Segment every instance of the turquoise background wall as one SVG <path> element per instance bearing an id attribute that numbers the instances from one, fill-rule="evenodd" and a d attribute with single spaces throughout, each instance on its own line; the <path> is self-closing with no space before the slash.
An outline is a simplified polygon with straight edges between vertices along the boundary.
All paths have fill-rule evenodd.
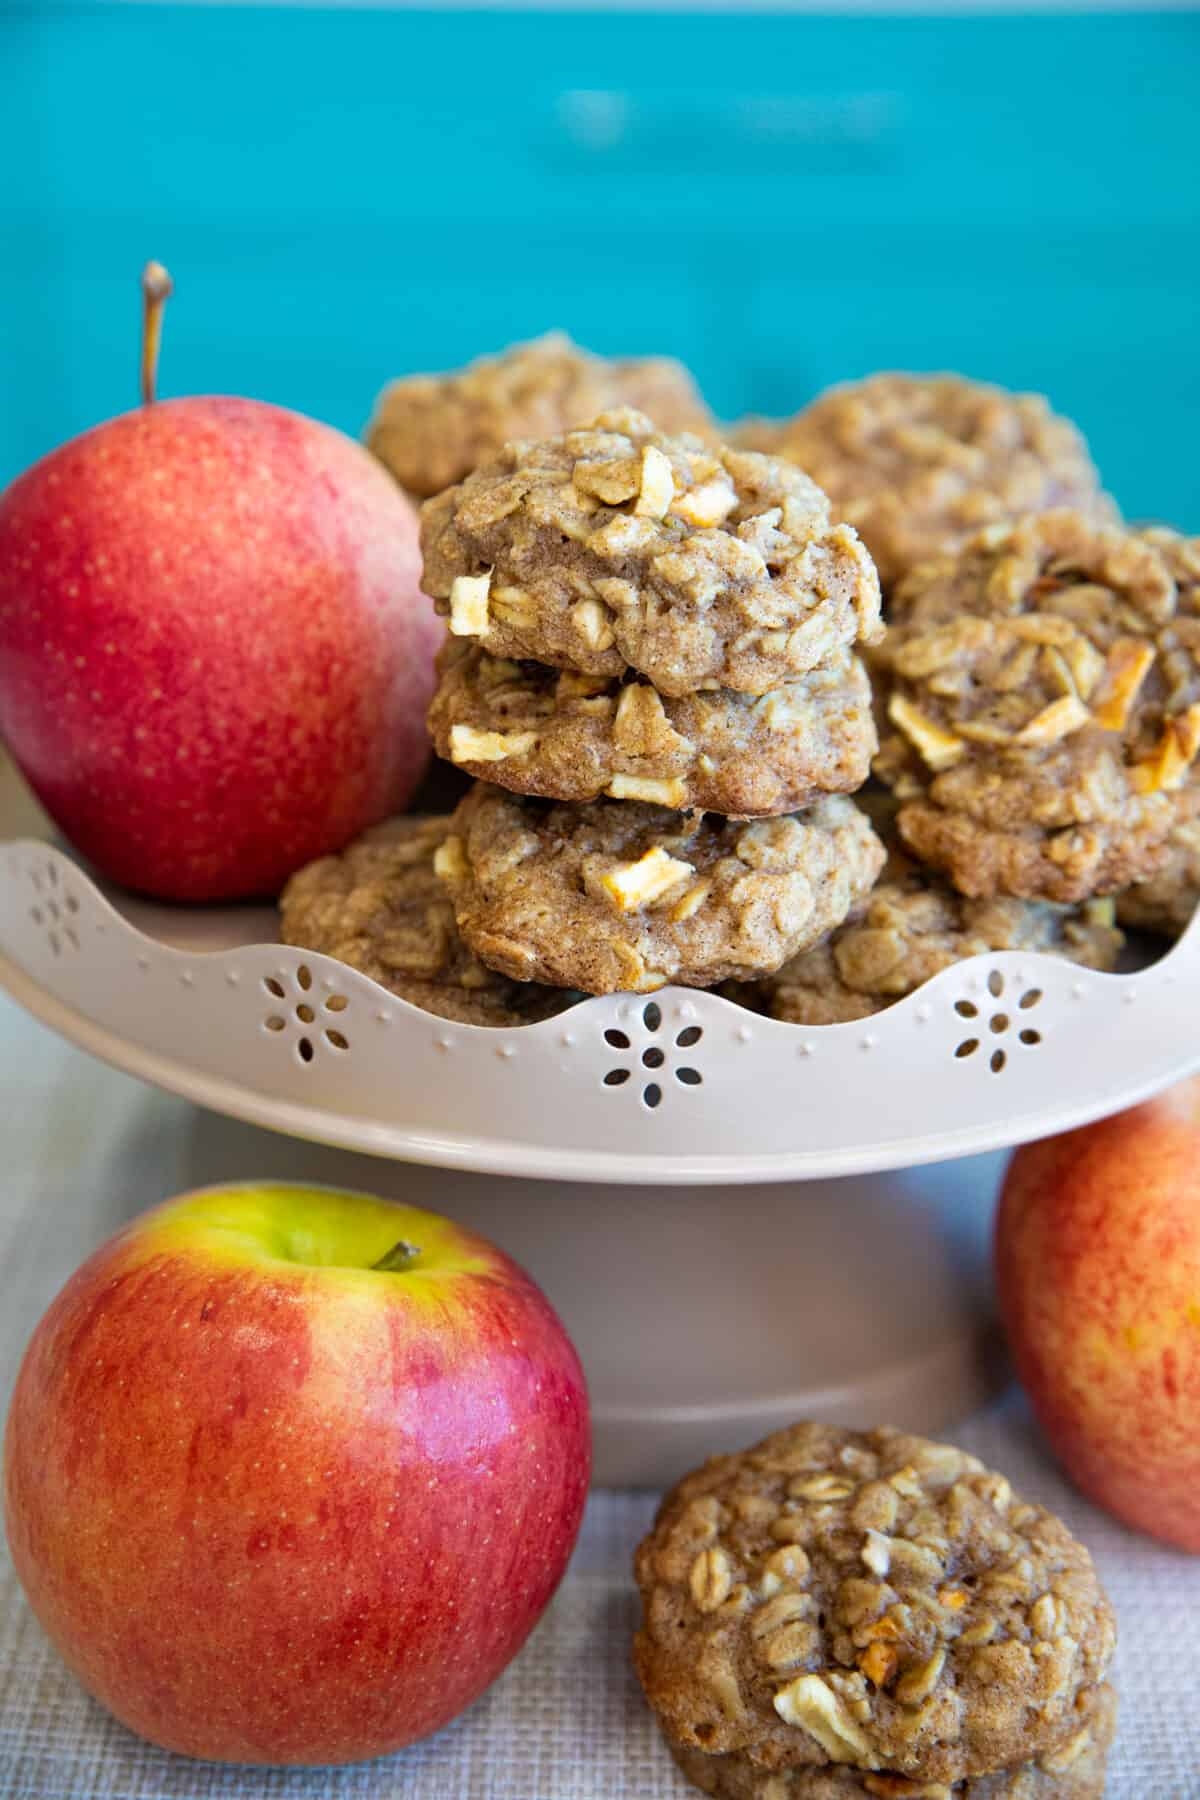
<path id="1" fill-rule="evenodd" d="M 1127 509 L 1200 530 L 1200 14 L 889 17 L 481 13 L 43 4 L 0 10 L 0 483 L 57 440 L 134 400 L 138 268 L 151 253 L 170 264 L 179 288 L 166 331 L 163 391 L 238 390 L 294 405 L 357 431 L 382 380 L 404 368 L 447 365 L 558 323 L 601 351 L 672 349 L 694 366 L 719 410 L 789 410 L 825 383 L 882 366 L 949 367 L 1044 391 L 1085 426 L 1107 479 Z"/>

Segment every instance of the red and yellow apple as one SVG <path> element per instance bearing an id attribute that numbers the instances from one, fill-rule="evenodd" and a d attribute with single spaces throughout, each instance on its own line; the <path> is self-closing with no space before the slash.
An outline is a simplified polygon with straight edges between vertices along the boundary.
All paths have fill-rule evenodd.
<path id="1" fill-rule="evenodd" d="M 1001 1310 L 1016 1368 L 1051 1445 L 1081 1490 L 1129 1525 L 1177 1545 L 1200 1552 L 1200 1082 L 1198 1077 L 1131 1111 L 1017 1151 L 1002 1192 L 996 1227 L 996 1264 Z"/>
<path id="2" fill-rule="evenodd" d="M 36 1328 L 21 1367 L 5 1435 L 5 1516 L 14 1563 L 35 1614 L 82 1684 L 127 1725 L 155 1743 L 196 1757 L 320 1765 L 379 1755 L 439 1728 L 477 1697 L 517 1652 L 559 1583 L 580 1525 L 591 1461 L 587 1395 L 576 1352 L 541 1290 L 497 1248 L 440 1217 L 354 1193 L 257 1183 L 199 1191 L 163 1204 L 116 1236 L 78 1269 Z"/>
<path id="3" fill-rule="evenodd" d="M 390 477 L 358 443 L 312 419 L 250 399 L 199 396 L 154 403 L 98 426 L 44 457 L 0 496 L 0 734 L 41 802 L 67 837 L 111 880 L 160 898 L 194 901 L 273 895 L 296 867 L 341 845 L 409 800 L 429 759 L 424 719 L 442 627 L 422 592 L 417 515 Z M 148 350 L 157 346 L 157 315 L 149 309 Z"/>

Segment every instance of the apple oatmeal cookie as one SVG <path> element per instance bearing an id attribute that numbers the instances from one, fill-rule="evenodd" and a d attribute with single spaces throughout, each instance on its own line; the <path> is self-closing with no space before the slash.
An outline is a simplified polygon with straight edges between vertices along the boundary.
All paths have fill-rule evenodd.
<path id="1" fill-rule="evenodd" d="M 1082 1692 L 1077 1706 L 1079 1729 L 1064 1745 L 1011 1768 L 947 1783 L 907 1777 L 888 1772 L 868 1773 L 846 1765 L 800 1766 L 768 1773 L 754 1765 L 744 1753 L 712 1755 L 667 1741 L 669 1750 L 682 1773 L 702 1791 L 719 1800 L 1101 1800 L 1105 1789 L 1107 1754 L 1116 1730 L 1116 1692 L 1108 1683 Z"/>
<path id="2" fill-rule="evenodd" d="M 461 480 L 480 464 L 498 455 L 511 439 L 542 439 L 587 423 L 606 409 L 629 405 L 650 416 L 662 431 L 711 433 L 714 423 L 688 372 L 679 362 L 666 358 L 606 360 L 576 346 L 565 334 L 556 331 L 445 375 L 412 375 L 390 383 L 381 394 L 366 433 L 366 444 L 411 496 L 426 498 Z"/>
<path id="3" fill-rule="evenodd" d="M 553 1015 L 579 996 L 504 978 L 478 960 L 463 943 L 455 924 L 453 908 L 434 866 L 450 827 L 450 819 L 405 816 L 371 829 L 339 854 L 321 858 L 292 875 L 280 898 L 281 942 L 303 949 L 327 954 L 371 977 L 396 995 L 427 1011 L 458 1022 L 500 1027 L 526 1023 Z"/>
<path id="4" fill-rule="evenodd" d="M 593 993 L 650 992 L 671 982 L 702 988 L 736 976 L 767 972 L 840 922 L 871 887 L 885 855 L 866 818 L 845 797 L 827 798 L 803 813 L 747 823 L 696 813 L 679 813 L 644 803 L 603 799 L 578 808 L 520 796 L 480 781 L 459 805 L 438 860 L 464 941 L 486 964 L 517 980 L 547 982 Z"/>
<path id="5" fill-rule="evenodd" d="M 819 944 L 787 962 L 773 977 L 725 990 L 728 996 L 785 1022 L 809 1025 L 840 1023 L 867 1017 L 889 1006 L 953 964 L 982 953 L 1014 950 L 1052 954 L 1092 969 L 1113 970 L 1125 939 L 1116 924 L 1113 898 L 1094 899 L 1072 907 L 1009 898 L 967 899 L 932 871 L 892 858 L 886 878 L 872 891 L 863 909 Z"/>
<path id="6" fill-rule="evenodd" d="M 722 687 L 759 694 L 843 656 L 858 641 L 870 643 L 880 635 L 880 594 L 874 566 L 851 527 L 831 524 L 827 499 L 802 472 L 783 461 L 661 433 L 636 411 L 604 413 L 591 427 L 538 442 L 516 443 L 422 509 L 423 585 L 449 619 L 451 634 L 476 639 L 492 656 L 535 661 L 606 679 L 640 671 L 664 696 Z"/>
<path id="7" fill-rule="evenodd" d="M 1200 780 L 1194 767 L 1177 795 L 1175 817 L 1168 840 L 1166 860 L 1155 875 L 1118 895 L 1118 913 L 1123 924 L 1175 937 L 1186 928 L 1200 899 Z M 1172 662 L 1186 692 L 1191 693 L 1200 661 L 1200 537 L 1188 538 L 1164 528 L 1153 528 L 1139 534 L 1162 554 L 1176 583 L 1178 599 L 1174 622 L 1164 635 L 1164 662 Z"/>
<path id="8" fill-rule="evenodd" d="M 945 870 L 959 890 L 973 898 L 999 894 L 1074 903 L 1154 875 L 1165 859 L 1182 789 L 1200 745 L 1200 697 L 1193 646 L 1181 636 L 1175 579 L 1159 550 L 1142 536 L 1097 524 L 1078 512 L 1051 511 L 979 533 L 958 556 L 924 564 L 899 585 L 893 600 L 893 621 L 876 659 L 890 727 L 874 766 L 900 799 L 901 838 L 920 859 Z"/>
<path id="9" fill-rule="evenodd" d="M 918 563 L 956 551 L 979 528 L 1029 511 L 1073 505 L 1104 522 L 1118 518 L 1113 502 L 1102 491 L 1083 436 L 1071 422 L 1053 413 L 1045 399 L 949 374 L 881 373 L 859 382 L 832 387 L 789 421 L 746 420 L 737 440 L 798 463 L 829 495 L 836 515 L 854 525 L 871 551 L 886 589 Z"/>
<path id="10" fill-rule="evenodd" d="M 885 1778 L 949 1785 L 1024 1763 L 1069 1756 L 1098 1698 L 1116 1643 L 1114 1617 L 1088 1553 L 1053 1514 L 1014 1495 L 1007 1480 L 960 1450 L 888 1429 L 860 1432 L 800 1423 L 737 1455 L 717 1457 L 683 1480 L 666 1498 L 634 1564 L 645 1616 L 635 1641 L 635 1663 L 648 1700 L 671 1743 L 711 1755 L 738 1755 L 764 1775 L 837 1764 L 872 1774 L 885 1795 Z"/>
<path id="11" fill-rule="evenodd" d="M 440 659 L 440 682 L 427 718 L 438 754 L 473 775 L 525 794 L 581 803 L 608 795 L 676 808 L 710 810 L 735 818 L 795 812 L 827 793 L 853 792 L 866 781 L 877 742 L 867 672 L 851 652 L 760 697 L 721 689 L 665 698 L 644 681 L 582 675 L 529 661 L 516 662 L 492 656 L 475 643 L 451 638 Z"/>

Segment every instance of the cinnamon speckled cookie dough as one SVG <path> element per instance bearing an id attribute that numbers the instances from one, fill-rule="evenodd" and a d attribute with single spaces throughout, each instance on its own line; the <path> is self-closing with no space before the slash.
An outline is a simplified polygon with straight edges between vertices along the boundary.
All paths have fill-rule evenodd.
<path id="1" fill-rule="evenodd" d="M 470 773 L 518 792 L 583 803 L 604 794 L 681 809 L 705 809 L 740 818 L 798 811 L 825 793 L 852 792 L 866 781 L 877 742 L 868 676 L 850 653 L 759 698 L 722 689 L 665 699 L 649 683 L 560 671 L 535 662 L 498 659 L 468 640 L 451 639 L 440 661 L 440 683 L 429 713 L 429 728 L 439 754 Z"/>
<path id="2" fill-rule="evenodd" d="M 459 481 L 514 439 L 541 439 L 585 424 L 607 409 L 630 405 L 652 417 L 661 431 L 710 433 L 714 423 L 687 370 L 669 358 L 606 360 L 574 345 L 566 335 L 557 332 L 476 361 L 457 371 L 442 375 L 412 375 L 393 382 L 382 393 L 366 432 L 367 445 L 409 493 L 423 499 Z"/>
<path id="3" fill-rule="evenodd" d="M 620 677 L 633 668 L 667 696 L 720 687 L 758 694 L 839 658 L 858 641 L 873 642 L 880 634 L 878 579 L 863 546 L 849 526 L 830 524 L 827 499 L 801 471 L 782 461 L 659 433 L 644 416 L 626 410 L 602 415 L 591 427 L 538 442 L 514 443 L 464 481 L 426 504 L 422 513 L 423 584 L 449 619 L 451 634 L 472 638 L 497 657 L 532 660 L 592 676 Z"/>
<path id="4" fill-rule="evenodd" d="M 458 1022 L 491 1026 L 512 1026 L 551 1016 L 579 997 L 504 978 L 477 960 L 464 945 L 455 926 L 453 908 L 433 865 L 449 830 L 449 818 L 399 817 L 366 833 L 341 853 L 313 862 L 292 876 L 279 901 L 283 943 L 328 955 L 362 972 L 421 1009 Z"/>
<path id="5" fill-rule="evenodd" d="M 1181 638 L 1176 583 L 1159 549 L 1136 534 L 1096 525 L 1078 512 L 1052 511 L 982 532 L 957 556 L 917 568 L 897 589 L 887 639 L 876 657 L 891 727 L 874 766 L 900 798 L 899 831 L 917 857 L 945 870 L 959 890 L 975 898 L 1001 893 L 1073 904 L 1156 874 L 1200 740 L 1200 690 L 1192 648 Z"/>
<path id="6" fill-rule="evenodd" d="M 804 1766 L 767 1773 L 738 1752 L 715 1756 L 668 1742 L 668 1748 L 684 1776 L 715 1800 L 1101 1800 L 1105 1788 L 1107 1753 L 1115 1733 L 1116 1693 L 1105 1683 L 1098 1689 L 1083 1692 L 1078 1733 L 1037 1761 L 1024 1762 L 1011 1769 L 972 1777 L 953 1783 L 929 1782 L 886 1772 L 867 1773 L 844 1765 Z"/>
<path id="7" fill-rule="evenodd" d="M 1109 522 L 1118 517 L 1112 500 L 1103 494 L 1083 436 L 1071 422 L 1054 414 L 1041 396 L 1015 393 L 956 375 L 886 373 L 830 389 L 789 421 L 747 420 L 737 440 L 796 462 L 829 494 L 836 516 L 855 525 L 874 558 L 886 589 L 917 563 L 954 552 L 979 528 L 1030 511 L 1070 505 Z"/>
<path id="8" fill-rule="evenodd" d="M 909 865 L 875 888 L 861 911 L 818 945 L 787 962 L 776 974 L 756 984 L 728 988 L 727 995 L 785 1022 L 809 1025 L 834 1024 L 867 1017 L 894 1003 L 952 964 L 981 953 L 1012 950 L 1052 954 L 1092 969 L 1112 970 L 1125 940 L 1115 923 L 1115 903 L 1111 898 L 1092 900 L 1073 908 L 1001 897 L 968 900 L 932 871 Z"/>
<path id="9" fill-rule="evenodd" d="M 886 1429 L 862 1432 L 806 1423 L 773 1435 L 746 1452 L 714 1459 L 681 1482 L 666 1498 L 634 1564 L 645 1616 L 635 1641 L 635 1663 L 647 1698 L 670 1742 L 709 1755 L 738 1755 L 764 1775 L 836 1764 L 874 1775 L 946 1784 L 1061 1755 L 1065 1760 L 1101 1704 L 1100 1689 L 1114 1650 L 1116 1624 L 1089 1555 L 1057 1518 L 1013 1493 L 1007 1480 L 955 1448 Z"/>
<path id="10" fill-rule="evenodd" d="M 847 798 L 827 798 L 804 813 L 743 824 L 708 814 L 682 814 L 639 802 L 602 800 L 578 808 L 531 799 L 479 782 L 458 808 L 438 865 L 453 900 L 459 931 L 476 956 L 512 978 L 580 988 L 589 993 L 650 992 L 670 982 L 699 987 L 770 970 L 836 925 L 870 888 L 885 856 L 866 819 Z"/>

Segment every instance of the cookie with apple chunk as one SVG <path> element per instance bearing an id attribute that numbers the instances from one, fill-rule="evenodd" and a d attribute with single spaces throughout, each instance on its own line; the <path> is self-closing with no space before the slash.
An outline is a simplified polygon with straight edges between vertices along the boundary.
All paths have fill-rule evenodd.
<path id="1" fill-rule="evenodd" d="M 842 1023 L 868 1017 L 888 1007 L 955 963 L 982 953 L 1017 950 L 1055 955 L 1089 968 L 1112 970 L 1125 941 L 1115 923 L 1113 899 L 1096 899 L 1071 907 L 999 896 L 974 901 L 956 892 L 944 878 L 894 852 L 884 880 L 874 889 L 861 911 L 812 949 L 790 960 L 774 975 L 755 983 L 727 985 L 726 996 L 782 1021 L 806 1025 Z"/>
<path id="2" fill-rule="evenodd" d="M 628 409 L 603 413 L 590 426 L 537 441 L 515 442 L 422 508 L 423 587 L 449 621 L 451 635 L 474 638 L 494 657 L 532 660 L 597 678 L 639 673 L 664 696 L 723 688 L 761 695 L 879 638 L 880 585 L 872 561 L 852 528 L 832 522 L 827 498 L 802 471 L 783 461 L 660 431 L 645 415 Z"/>
<path id="3" fill-rule="evenodd" d="M 344 851 L 309 864 L 290 879 L 280 899 L 281 941 L 294 947 L 326 954 L 356 969 L 420 1009 L 460 1023 L 498 1027 L 518 1025 L 549 1017 L 574 1002 L 578 995 L 504 977 L 480 962 L 465 945 L 456 927 L 453 906 L 434 864 L 451 828 L 449 818 L 398 817 L 365 833 Z"/>
<path id="4" fill-rule="evenodd" d="M 738 443 L 795 461 L 829 494 L 836 516 L 854 525 L 870 550 L 887 589 L 919 562 L 956 552 L 979 527 L 1045 508 L 1071 505 L 1104 522 L 1117 519 L 1116 507 L 1101 488 L 1082 433 L 1067 419 L 1055 414 L 1041 395 L 1016 393 L 954 374 L 883 373 L 827 390 L 789 421 L 746 420 L 735 434 Z"/>
<path id="5" fill-rule="evenodd" d="M 1169 837 L 1166 860 L 1154 876 L 1122 892 L 1116 899 L 1121 923 L 1175 937 L 1186 928 L 1200 899 L 1200 781 L 1194 767 L 1176 796 L 1176 817 Z M 1197 670 L 1200 666 L 1200 536 L 1189 538 L 1160 526 L 1139 534 L 1161 554 L 1176 583 L 1178 599 L 1175 616 L 1163 643 L 1163 664 L 1179 678 L 1174 710 L 1196 696 Z"/>
<path id="6" fill-rule="evenodd" d="M 1105 1789 L 1107 1756 L 1115 1731 L 1117 1705 L 1115 1690 L 1107 1683 L 1082 1695 L 1078 1731 L 1063 1747 L 1013 1767 L 949 1784 L 909 1778 L 884 1771 L 871 1773 L 843 1765 L 803 1766 L 767 1773 L 738 1753 L 714 1755 L 668 1743 L 673 1759 L 686 1778 L 714 1800 L 1101 1800 Z"/>
<path id="7" fill-rule="evenodd" d="M 887 727 L 874 769 L 897 794 L 899 835 L 918 858 L 944 870 L 959 890 L 975 899 L 1000 894 L 1072 904 L 1153 877 L 1165 863 L 1179 799 L 1200 748 L 1200 666 L 1178 610 L 1178 584 L 1159 548 L 1138 533 L 1100 526 L 1080 512 L 1044 512 L 979 533 L 958 555 L 917 567 L 893 594 L 891 623 L 873 666 L 887 689 Z"/>
<path id="8" fill-rule="evenodd" d="M 856 791 L 866 780 L 877 741 L 868 678 L 861 662 L 849 653 L 760 697 L 719 689 L 674 698 L 661 696 L 648 682 L 580 675 L 534 662 L 497 658 L 476 644 L 450 637 L 439 658 L 439 685 L 427 718 L 438 753 L 469 773 L 517 792 L 579 803 L 609 797 L 641 800 L 679 810 L 700 809 L 740 818 L 794 813 L 827 793 Z"/>
<path id="9" fill-rule="evenodd" d="M 381 394 L 366 433 L 366 444 L 411 495 L 424 499 L 461 480 L 481 463 L 497 455 L 510 440 L 543 438 L 582 425 L 610 407 L 629 405 L 651 416 L 662 430 L 710 433 L 714 423 L 690 375 L 681 363 L 665 357 L 606 359 L 578 347 L 562 332 L 552 332 L 446 374 L 416 374 L 393 381 Z"/>
<path id="10" fill-rule="evenodd" d="M 864 814 L 845 796 L 826 797 L 804 812 L 744 823 L 704 813 L 681 813 L 638 801 L 602 799 L 583 806 L 552 804 L 479 782 L 460 804 L 438 863 L 453 901 L 459 930 L 469 947 L 489 965 L 514 978 L 555 983 L 592 993 L 651 992 L 671 982 L 702 988 L 726 979 L 766 973 L 840 923 L 869 890 L 884 861 L 884 851 Z"/>
<path id="11" fill-rule="evenodd" d="M 800 1800 L 799 1771 L 845 1766 L 872 1796 L 954 1794 L 955 1785 L 1029 1762 L 1069 1767 L 1098 1708 L 1115 1646 L 1115 1619 L 1088 1551 L 1051 1512 L 1015 1493 L 1007 1479 L 960 1449 L 888 1428 L 858 1431 L 807 1421 L 779 1431 L 740 1453 L 714 1457 L 667 1494 L 634 1562 L 644 1610 L 633 1656 L 642 1687 L 668 1741 L 682 1749 L 747 1762 L 762 1778 L 755 1800 Z"/>

